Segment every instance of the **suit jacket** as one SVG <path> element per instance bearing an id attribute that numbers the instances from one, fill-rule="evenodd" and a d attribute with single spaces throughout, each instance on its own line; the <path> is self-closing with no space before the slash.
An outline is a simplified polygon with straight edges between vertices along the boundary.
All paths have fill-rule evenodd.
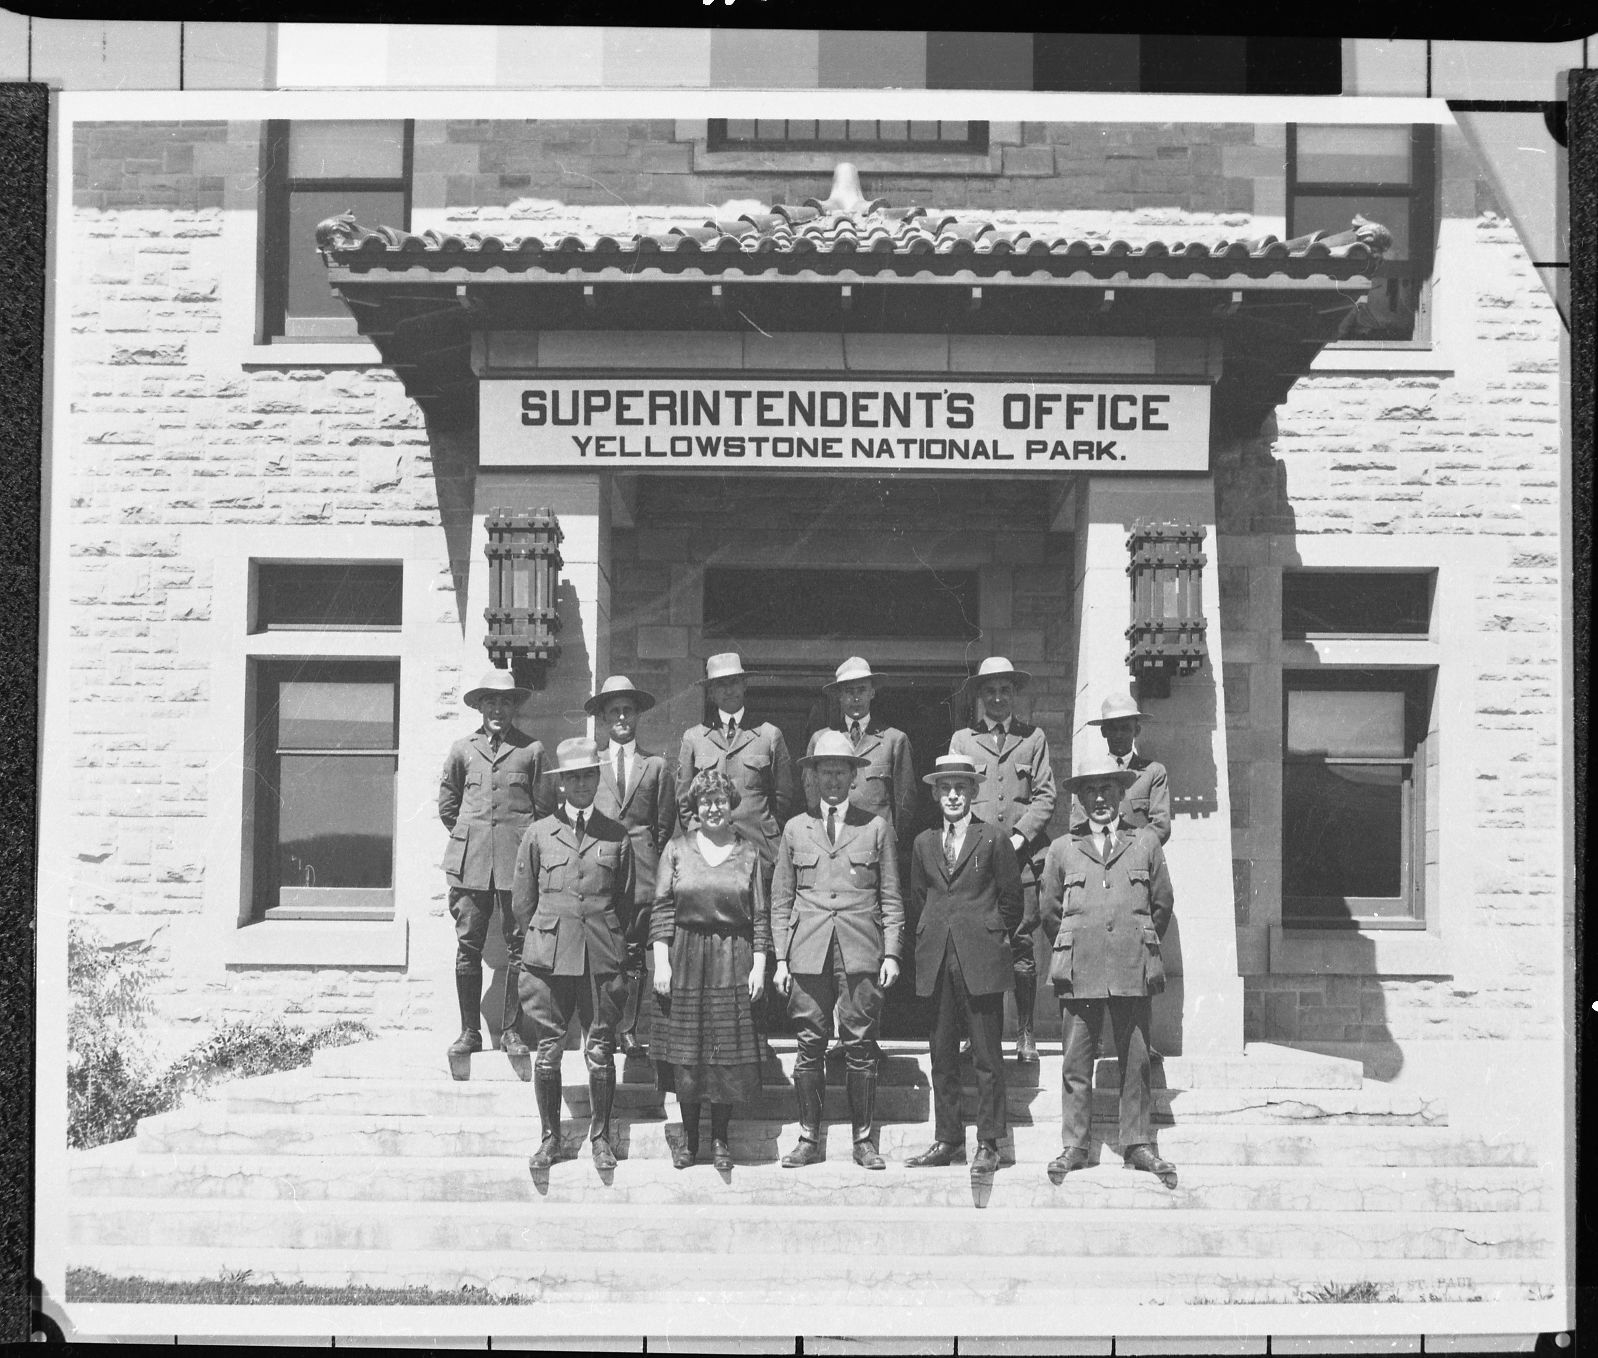
<path id="1" fill-rule="evenodd" d="M 1164 990 L 1165 978 L 1160 941 L 1172 917 L 1174 898 L 1163 852 L 1156 835 L 1148 829 L 1119 831 L 1107 862 L 1103 859 L 1091 836 L 1065 835 L 1054 841 L 1047 854 L 1041 884 L 1041 912 L 1045 929 L 1054 940 L 1050 979 L 1061 997 L 1146 996 Z"/>
<path id="2" fill-rule="evenodd" d="M 518 728 L 511 727 L 504 733 L 497 755 L 490 752 L 490 739 L 483 729 L 453 743 L 447 755 L 439 784 L 438 805 L 441 820 L 451 835 L 441 864 L 450 886 L 474 890 L 511 890 L 515 876 L 518 847 L 525 832 L 538 817 L 549 814 L 556 806 L 557 792 L 545 775 L 544 747 Z"/>
<path id="3" fill-rule="evenodd" d="M 903 839 L 914 820 L 917 792 L 909 739 L 901 730 L 881 724 L 873 717 L 866 722 L 857 754 L 870 760 L 870 765 L 858 771 L 849 798 L 850 804 L 886 820 L 899 839 Z M 804 774 L 805 805 L 814 813 L 820 801 L 812 767 L 807 765 Z M 813 753 L 821 731 L 811 734 L 806 755 Z M 847 734 L 848 722 L 833 728 Z"/>
<path id="4" fill-rule="evenodd" d="M 677 821 L 677 806 L 673 779 L 662 755 L 646 752 L 635 744 L 627 771 L 626 799 L 618 799 L 613 753 L 609 745 L 600 751 L 601 781 L 593 804 L 594 808 L 627 828 L 633 848 L 638 906 L 648 909 L 653 900 L 656 872 L 661 851 L 674 832 Z"/>
<path id="5" fill-rule="evenodd" d="M 972 803 L 972 814 L 1002 830 L 1006 838 L 1018 831 L 1025 839 L 1020 857 L 1029 862 L 1048 845 L 1047 827 L 1056 803 L 1056 787 L 1046 734 L 1040 728 L 1014 718 L 1002 739 L 967 727 L 954 733 L 949 752 L 970 757 L 986 774 Z"/>
<path id="6" fill-rule="evenodd" d="M 1138 772 L 1138 778 L 1128 789 L 1119 808 L 1120 826 L 1130 828 L 1151 828 L 1162 845 L 1168 841 L 1171 831 L 1170 795 L 1166 769 L 1163 765 L 1134 751 L 1126 766 Z M 1078 800 L 1073 794 L 1071 808 L 1071 834 L 1083 833 L 1088 825 L 1088 819 Z"/>
<path id="7" fill-rule="evenodd" d="M 678 759 L 676 784 L 680 827 L 685 832 L 694 827 L 696 809 L 687 799 L 693 776 L 706 768 L 717 768 L 729 776 L 739 788 L 742 800 L 732 814 L 733 824 L 760 848 L 764 862 L 773 863 L 782 827 L 795 808 L 795 782 L 791 759 L 782 733 L 772 723 L 755 722 L 740 727 L 730 747 L 721 728 L 701 724 L 685 731 Z"/>
<path id="8" fill-rule="evenodd" d="M 559 815 L 543 816 L 526 833 L 519 848 L 512 898 L 514 924 L 512 957 L 519 957 L 521 966 L 567 977 L 621 972 L 629 963 L 628 953 L 641 951 L 649 913 L 636 910 L 633 856 L 628 832 L 624 826 L 590 809 L 580 843 L 574 828 Z"/>
<path id="9" fill-rule="evenodd" d="M 931 996 L 949 944 L 953 944 L 967 991 L 974 995 L 1001 993 L 1013 987 L 1012 939 L 1021 926 L 1023 915 L 1022 886 L 1017 858 L 1004 833 L 972 816 L 952 872 L 946 863 L 942 846 L 943 828 L 927 829 L 917 836 L 911 853 L 909 890 L 913 918 L 917 918 L 915 951 L 917 995 Z"/>
<path id="10" fill-rule="evenodd" d="M 893 833 L 885 821 L 846 804 L 840 821 L 836 846 L 828 843 L 822 816 L 803 813 L 792 818 L 782 831 L 772 883 L 772 927 L 775 956 L 796 973 L 819 974 L 826 969 L 831 942 L 837 939 L 847 972 L 877 972 L 884 957 L 900 958 L 904 919 Z"/>

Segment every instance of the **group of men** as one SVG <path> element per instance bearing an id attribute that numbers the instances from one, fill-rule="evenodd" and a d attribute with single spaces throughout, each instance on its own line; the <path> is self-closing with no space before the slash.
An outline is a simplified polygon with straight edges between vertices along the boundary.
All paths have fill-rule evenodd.
<path id="1" fill-rule="evenodd" d="M 451 746 L 440 787 L 440 816 L 452 835 L 444 861 L 457 937 L 456 977 L 463 1031 L 449 1049 L 454 1067 L 481 1049 L 482 952 L 493 910 L 499 908 L 514 985 L 507 981 L 500 1042 L 511 1057 L 530 1056 L 524 1030 L 537 1044 L 532 1077 L 544 1132 L 534 1171 L 561 1159 L 559 1060 L 572 1015 L 581 1018 L 592 1103 L 589 1137 L 596 1166 L 615 1168 L 608 1136 L 616 1049 L 636 1053 L 645 941 L 658 857 L 669 837 L 695 827 L 686 791 L 697 772 L 718 769 L 741 789 L 733 823 L 758 848 L 772 909 L 776 994 L 784 998 L 798 1041 L 793 1075 L 800 1139 L 781 1163 L 796 1168 L 820 1161 L 825 1054 L 836 1023 L 843 1048 L 855 1162 L 871 1170 L 886 1166 L 875 1139 L 876 1042 L 885 1000 L 906 959 L 906 904 L 914 927 L 915 990 L 931 1003 L 935 1142 L 910 1167 L 964 1163 L 964 1129 L 959 1108 L 961 1048 L 967 1043 L 977 1080 L 977 1141 L 972 1177 L 993 1174 L 1007 1129 L 1001 1044 L 1004 993 L 1015 991 L 1018 1061 L 1037 1061 L 1035 933 L 1042 924 L 1052 945 L 1049 975 L 1064 1017 L 1063 1152 L 1048 1168 L 1055 1179 L 1089 1164 L 1092 1066 L 1109 1024 L 1122 1073 L 1120 1141 L 1127 1166 L 1176 1180 L 1152 1145 L 1148 1042 L 1149 996 L 1164 987 L 1159 941 L 1171 917 L 1172 896 L 1161 847 L 1171 831 L 1166 770 L 1135 750 L 1141 714 L 1128 698 L 1107 699 L 1096 722 L 1105 749 L 1081 752 L 1066 791 L 1073 795 L 1069 833 L 1049 841 L 1057 793 L 1046 733 L 1015 715 L 1016 696 L 1031 676 L 995 655 L 966 682 L 976 714 L 927 774 L 941 822 L 910 840 L 919 799 L 908 736 L 871 715 L 878 677 L 863 658 L 849 657 L 824 687 L 841 714 L 795 761 L 779 728 L 746 710 L 748 676 L 736 652 L 710 656 L 703 681 L 714 716 L 684 732 L 675 768 L 636 745 L 637 721 L 655 700 L 623 676 L 609 676 L 585 705 L 607 742 L 564 740 L 547 770 L 541 745 L 514 726 L 514 710 L 530 694 L 495 669 L 464 700 L 482 713 L 482 728 Z"/>

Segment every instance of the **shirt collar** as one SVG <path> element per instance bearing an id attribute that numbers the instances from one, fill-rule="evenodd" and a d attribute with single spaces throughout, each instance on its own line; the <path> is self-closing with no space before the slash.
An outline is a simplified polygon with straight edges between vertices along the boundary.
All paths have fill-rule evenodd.
<path id="1" fill-rule="evenodd" d="M 608 747 L 613 763 L 615 754 L 618 750 L 625 751 L 630 757 L 636 748 L 636 739 L 623 742 L 612 739 Z"/>
<path id="2" fill-rule="evenodd" d="M 744 725 L 745 708 L 741 707 L 736 713 L 729 713 L 718 710 L 719 725 L 725 729 L 729 717 L 736 722 L 741 730 Z"/>
<path id="3" fill-rule="evenodd" d="M 969 810 L 965 815 L 955 822 L 943 821 L 943 831 L 946 835 L 952 827 L 957 838 L 962 838 L 968 831 L 972 818 L 972 814 Z"/>
<path id="4" fill-rule="evenodd" d="M 580 814 L 586 818 L 591 818 L 594 810 L 592 804 L 580 811 L 568 801 L 564 801 L 563 806 L 568 825 L 575 827 L 577 818 Z"/>

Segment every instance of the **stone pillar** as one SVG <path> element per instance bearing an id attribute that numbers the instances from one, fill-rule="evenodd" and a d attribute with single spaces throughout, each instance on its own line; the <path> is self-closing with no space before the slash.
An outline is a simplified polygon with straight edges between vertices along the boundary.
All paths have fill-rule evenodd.
<path id="1" fill-rule="evenodd" d="M 1231 821 L 1228 791 L 1213 477 L 1084 476 L 1077 498 L 1077 691 L 1073 726 L 1075 750 L 1101 737 L 1085 723 L 1098 717 L 1103 697 L 1132 689 L 1124 634 L 1130 620 L 1126 536 L 1139 517 L 1182 518 L 1206 527 L 1202 594 L 1210 659 L 1195 676 L 1173 680 L 1170 698 L 1153 700 L 1135 693 L 1145 714 L 1138 748 L 1167 766 L 1173 797 L 1173 832 L 1165 849 L 1176 897 L 1175 917 L 1163 945 L 1169 988 L 1154 1004 L 1154 1044 L 1162 1053 L 1211 1056 L 1241 1055 L 1243 1043 L 1243 982 L 1239 974 L 1233 904 Z"/>

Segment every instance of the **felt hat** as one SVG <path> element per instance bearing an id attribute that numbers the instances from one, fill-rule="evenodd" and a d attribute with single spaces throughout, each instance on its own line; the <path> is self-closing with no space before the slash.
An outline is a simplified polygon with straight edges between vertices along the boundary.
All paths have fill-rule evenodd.
<path id="1" fill-rule="evenodd" d="M 1144 718 L 1146 714 L 1139 711 L 1136 703 L 1127 695 L 1114 695 L 1104 700 L 1101 706 L 1101 716 L 1097 719 L 1090 720 L 1084 725 L 1093 726 L 1101 726 L 1108 722 L 1125 718 Z"/>
<path id="2" fill-rule="evenodd" d="M 749 677 L 743 667 L 738 652 L 712 654 L 706 661 L 706 676 L 697 682 L 701 685 L 707 685 L 721 679 L 736 677 Z"/>
<path id="3" fill-rule="evenodd" d="M 837 669 L 834 679 L 822 685 L 823 692 L 832 692 L 845 685 L 862 680 L 874 680 L 878 677 L 872 673 L 869 663 L 865 659 L 856 656 L 846 659 Z"/>
<path id="4" fill-rule="evenodd" d="M 513 695 L 520 703 L 531 696 L 532 690 L 518 685 L 508 669 L 490 668 L 482 676 L 477 686 L 467 691 L 463 697 L 464 705 L 475 708 L 483 697 L 503 693 Z"/>
<path id="5" fill-rule="evenodd" d="M 553 771 L 557 774 L 601 768 L 601 763 L 596 742 L 585 737 L 573 737 L 558 743 L 556 754 L 556 767 Z"/>
<path id="6" fill-rule="evenodd" d="M 794 761 L 797 767 L 805 767 L 826 759 L 837 759 L 846 761 L 858 768 L 868 767 L 870 759 L 856 754 L 851 740 L 845 733 L 828 729 L 818 734 L 814 748 L 806 755 Z"/>
<path id="7" fill-rule="evenodd" d="M 647 711 L 655 705 L 656 699 L 648 692 L 637 688 L 627 676 L 613 675 L 606 678 L 596 693 L 584 703 L 584 711 L 596 716 L 611 699 L 622 696 L 628 696 L 633 698 L 640 713 Z"/>
<path id="8" fill-rule="evenodd" d="M 937 756 L 934 762 L 934 771 L 922 777 L 922 782 L 935 786 L 938 779 L 956 776 L 968 778 L 978 783 L 985 780 L 986 775 L 968 756 L 953 754 Z"/>
<path id="9" fill-rule="evenodd" d="M 1072 774 L 1066 782 L 1067 790 L 1075 791 L 1082 783 L 1100 781 L 1114 781 L 1124 790 L 1130 787 L 1138 778 L 1138 771 L 1118 767 L 1114 758 L 1105 749 L 1079 755 L 1074 762 Z"/>
<path id="10" fill-rule="evenodd" d="M 985 680 L 996 678 L 1011 678 L 1018 690 L 1024 688 L 1031 678 L 1030 672 L 1015 668 L 1007 658 L 1002 656 L 993 656 L 982 660 L 977 671 L 966 680 L 965 688 L 969 690 L 977 688 Z"/>

